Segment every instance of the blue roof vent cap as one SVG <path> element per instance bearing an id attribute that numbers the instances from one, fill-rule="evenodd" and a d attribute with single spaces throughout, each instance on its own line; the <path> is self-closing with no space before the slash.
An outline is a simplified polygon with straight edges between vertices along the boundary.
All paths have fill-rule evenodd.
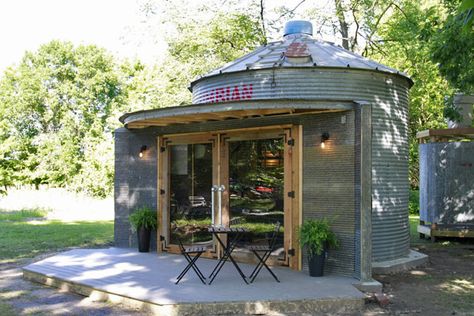
<path id="1" fill-rule="evenodd" d="M 313 35 L 313 30 L 312 23 L 308 21 L 302 20 L 291 20 L 293 21 L 289 21 L 285 24 L 284 31 L 284 37 L 291 35 L 303 34 L 311 36 Z"/>

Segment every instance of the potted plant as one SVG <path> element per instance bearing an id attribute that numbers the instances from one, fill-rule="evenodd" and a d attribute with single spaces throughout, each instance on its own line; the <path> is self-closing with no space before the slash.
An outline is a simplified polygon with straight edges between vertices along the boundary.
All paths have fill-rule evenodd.
<path id="1" fill-rule="evenodd" d="M 138 244 L 139 252 L 149 252 L 151 231 L 156 230 L 157 226 L 157 216 L 155 211 L 148 207 L 144 206 L 135 210 L 129 217 L 129 220 L 133 230 L 137 232 Z"/>
<path id="2" fill-rule="evenodd" d="M 316 277 L 323 276 L 325 258 L 329 247 L 335 248 L 339 246 L 339 242 L 335 233 L 330 228 L 330 224 L 328 219 L 325 218 L 321 219 L 312 219 L 304 221 L 298 231 L 299 240 L 302 247 L 306 248 L 308 255 L 309 276 Z"/>

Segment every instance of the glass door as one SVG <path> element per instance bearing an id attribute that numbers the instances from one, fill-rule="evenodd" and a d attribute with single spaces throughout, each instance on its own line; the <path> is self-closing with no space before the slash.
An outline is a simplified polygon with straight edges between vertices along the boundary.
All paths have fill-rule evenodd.
<path id="1" fill-rule="evenodd" d="M 182 144 L 169 146 L 171 167 L 170 170 L 170 241 L 171 244 L 178 244 L 178 238 L 185 244 L 212 244 L 212 238 L 206 230 L 211 224 L 211 191 L 213 179 L 212 171 L 213 167 L 212 158 L 212 144 L 208 143 L 202 144 Z"/>
<path id="2" fill-rule="evenodd" d="M 286 257 L 284 233 L 285 229 L 284 190 L 284 139 L 281 135 L 277 138 L 232 140 L 232 137 L 228 141 L 228 179 L 229 187 L 228 204 L 228 222 L 230 227 L 245 227 L 250 231 L 241 242 L 242 249 L 247 245 L 261 245 L 266 244 L 274 229 L 275 224 L 279 222 L 281 226 L 277 239 L 277 246 L 272 255 L 272 264 L 286 265 Z"/>
<path id="3" fill-rule="evenodd" d="M 201 245 L 210 249 L 204 256 L 217 257 L 220 251 L 208 230 L 209 226 L 213 224 L 234 227 L 245 227 L 249 232 L 242 240 L 235 252 L 238 261 L 252 261 L 253 257 L 244 251 L 247 245 L 264 244 L 272 233 L 275 224 L 279 222 L 281 226 L 276 249 L 270 258 L 269 264 L 288 265 L 293 268 L 298 268 L 295 253 L 295 244 L 294 234 L 298 220 L 295 194 L 294 181 L 295 172 L 294 159 L 295 152 L 289 129 L 266 129 L 262 131 L 244 131 L 235 132 L 159 137 L 160 148 L 158 177 L 159 189 L 159 235 L 161 241 L 159 251 L 179 252 L 179 241 L 186 245 Z"/>

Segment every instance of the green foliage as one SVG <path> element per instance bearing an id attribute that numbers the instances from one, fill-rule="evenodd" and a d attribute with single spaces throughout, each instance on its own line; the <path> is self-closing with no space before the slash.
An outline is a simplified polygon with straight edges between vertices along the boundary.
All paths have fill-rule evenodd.
<path id="1" fill-rule="evenodd" d="M 134 230 L 136 230 L 142 227 L 149 229 L 154 230 L 157 228 L 157 216 L 156 211 L 155 211 L 148 207 L 144 206 L 135 210 L 129 217 L 129 220 L 131 225 Z"/>
<path id="2" fill-rule="evenodd" d="M 229 3 L 225 14 L 221 8 L 214 9 L 201 5 L 199 9 L 205 18 L 185 14 L 183 8 L 188 2 L 181 1 L 178 7 L 175 3 L 163 5 L 172 8 L 169 22 L 177 26 L 177 33 L 168 38 L 169 52 L 164 61 L 148 67 L 138 61 L 118 63 L 104 50 L 95 46 L 75 46 L 67 42 L 54 41 L 42 46 L 35 52 L 27 52 L 18 66 L 7 69 L 0 81 L 0 195 L 10 186 L 26 184 L 60 186 L 102 197 L 111 194 L 113 179 L 113 130 L 120 125 L 117 119 L 123 112 L 187 104 L 191 103 L 191 95 L 187 89 L 189 82 L 212 69 L 240 57 L 267 41 L 262 30 L 267 24 L 268 30 L 278 28 L 277 21 L 270 22 L 266 16 L 260 17 L 259 5 L 264 3 L 253 2 L 243 10 L 235 2 Z M 445 0 L 407 1 L 382 1 L 342 1 L 347 23 L 354 23 L 349 29 L 350 48 L 363 50 L 365 55 L 409 74 L 415 83 L 410 92 L 409 126 L 410 148 L 410 180 L 413 188 L 418 187 L 418 156 L 416 132 L 423 129 L 446 127 L 443 118 L 444 98 L 456 89 L 466 92 L 472 91 L 474 79 L 472 26 L 466 29 L 466 23 L 472 23 L 473 9 L 472 0 L 456 1 Z M 275 174 L 252 174 L 253 179 L 277 186 L 273 181 Z M 337 21 L 336 16 L 324 17 L 321 25 L 328 21 Z M 288 17 L 297 14 L 287 10 L 280 13 Z M 155 13 L 151 7 L 146 10 L 147 16 Z M 361 49 L 364 41 L 367 49 Z"/>
<path id="3" fill-rule="evenodd" d="M 313 219 L 305 220 L 301 226 L 298 230 L 298 235 L 299 241 L 302 247 L 307 247 L 310 255 L 320 255 L 323 251 L 326 245 L 329 247 L 339 247 L 339 242 L 336 235 L 330 228 L 330 223 L 328 219 L 324 218 L 322 219 Z"/>
<path id="4" fill-rule="evenodd" d="M 447 19 L 444 25 L 434 37 L 432 47 L 432 59 L 438 63 L 439 71 L 453 87 L 462 92 L 468 94 L 474 92 L 474 34 L 472 30 L 464 27 L 462 16 L 458 16 L 450 15 Z"/>
<path id="5" fill-rule="evenodd" d="M 410 190 L 409 197 L 409 214 L 412 215 L 419 215 L 419 190 Z"/>
<path id="6" fill-rule="evenodd" d="M 183 20 L 174 21 L 177 25 L 178 35 L 168 38 L 169 54 L 162 64 L 154 66 L 146 75 L 151 81 L 157 97 L 153 102 L 160 107 L 173 106 L 191 103 L 191 95 L 188 89 L 189 83 L 197 77 L 238 58 L 251 51 L 256 47 L 264 43 L 265 39 L 259 27 L 257 20 L 250 15 L 238 13 L 225 14 L 221 13 L 216 15 L 208 22 L 191 20 L 187 17 Z"/>
<path id="7" fill-rule="evenodd" d="M 452 95 L 446 98 L 445 106 L 444 109 L 443 113 L 444 117 L 454 122 L 461 122 L 463 118 L 459 110 L 454 103 L 454 96 Z"/>
<path id="8" fill-rule="evenodd" d="M 439 4 L 425 7 L 417 2 L 405 1 L 399 9 L 395 11 L 385 23 L 378 29 L 378 35 L 381 39 L 378 51 L 373 51 L 370 57 L 390 66 L 405 72 L 413 79 L 415 85 L 410 89 L 409 110 L 409 173 L 411 188 L 417 188 L 419 183 L 418 142 L 416 136 L 416 132 L 427 129 L 445 128 L 443 113 L 445 102 L 445 96 L 452 94 L 452 89 L 447 82 L 439 73 L 437 65 L 431 59 L 431 47 L 445 14 L 443 8 Z"/>
<path id="9" fill-rule="evenodd" d="M 47 210 L 39 209 L 34 209 L 30 210 L 28 209 L 24 209 L 26 210 L 12 211 L 0 211 L 0 221 L 20 221 L 27 220 L 33 218 L 43 218 L 47 215 L 48 211 Z"/>
<path id="10" fill-rule="evenodd" d="M 113 168 L 112 131 L 118 125 L 117 116 L 122 111 L 128 95 L 126 78 L 130 81 L 130 72 L 124 74 L 123 70 L 105 50 L 92 45 L 75 47 L 69 42 L 53 41 L 42 46 L 35 52 L 27 52 L 18 66 L 9 68 L 0 82 L 0 184 L 6 187 L 16 184 L 47 184 L 59 187 L 67 187 L 103 197 L 111 192 L 113 177 Z"/>
<path id="11" fill-rule="evenodd" d="M 265 40 L 257 22 L 248 15 L 236 13 L 226 15 L 221 13 L 216 15 L 208 25 L 185 22 L 177 26 L 180 36 L 169 40 L 170 49 L 169 49 L 171 56 L 182 62 L 195 65 L 196 69 L 194 75 L 200 75 L 208 71 L 213 67 L 221 66 L 223 62 L 231 61 L 250 51 L 260 44 Z M 200 63 L 203 59 L 207 59 L 205 63 Z"/>
<path id="12" fill-rule="evenodd" d="M 467 30 L 472 30 L 472 27 L 474 19 L 474 0 L 463 0 L 460 6 L 459 7 L 459 12 L 460 14 L 463 18 L 464 29 Z"/>

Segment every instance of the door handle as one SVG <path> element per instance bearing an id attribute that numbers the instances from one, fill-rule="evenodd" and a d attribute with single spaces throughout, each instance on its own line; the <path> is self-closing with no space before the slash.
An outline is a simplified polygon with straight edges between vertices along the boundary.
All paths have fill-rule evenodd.
<path id="1" fill-rule="evenodd" d="M 218 186 L 214 185 L 211 188 L 211 222 L 212 220 L 211 225 L 214 226 L 215 224 L 215 217 L 214 213 L 215 209 L 215 192 L 217 192 L 218 188 Z"/>
<path id="2" fill-rule="evenodd" d="M 225 186 L 223 185 L 219 185 L 221 186 L 217 186 L 218 198 L 218 202 L 219 218 L 220 226 L 222 226 L 222 192 L 226 191 L 225 190 Z"/>

